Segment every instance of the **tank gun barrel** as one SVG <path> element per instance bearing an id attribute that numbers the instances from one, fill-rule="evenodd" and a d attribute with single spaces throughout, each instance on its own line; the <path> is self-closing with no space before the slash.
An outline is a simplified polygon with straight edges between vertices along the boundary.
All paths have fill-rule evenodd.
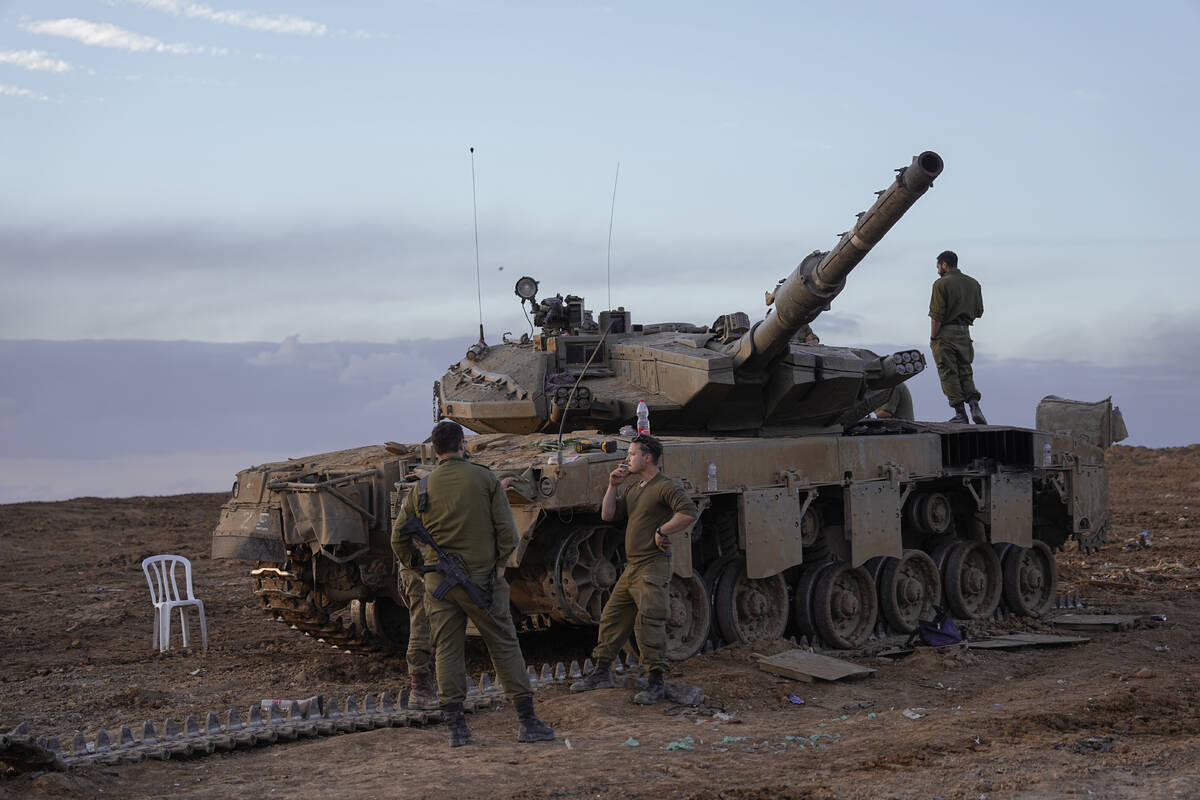
<path id="1" fill-rule="evenodd" d="M 851 230 L 843 234 L 837 245 L 829 252 L 815 251 L 803 260 L 792 273 L 774 292 L 774 312 L 747 332 L 734 347 L 734 367 L 743 371 L 763 368 L 778 354 L 801 326 L 814 320 L 844 288 L 846 277 L 928 188 L 943 169 L 943 159 L 934 151 L 926 151 L 914 157 L 910 166 L 899 169 L 897 177 L 868 210 L 860 215 Z"/>

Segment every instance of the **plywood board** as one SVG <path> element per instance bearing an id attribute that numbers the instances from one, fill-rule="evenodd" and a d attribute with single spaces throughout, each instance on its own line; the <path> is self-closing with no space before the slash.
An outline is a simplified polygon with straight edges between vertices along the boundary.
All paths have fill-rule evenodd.
<path id="1" fill-rule="evenodd" d="M 854 676 L 872 675 L 876 670 L 845 661 L 799 649 L 796 649 L 768 657 L 753 654 L 758 660 L 759 668 L 776 675 L 810 682 L 815 678 L 831 681 Z"/>
<path id="2" fill-rule="evenodd" d="M 1056 627 L 1078 630 L 1106 630 L 1113 631 L 1124 630 L 1131 627 L 1138 622 L 1139 617 L 1126 615 L 1098 615 L 1064 614 L 1053 619 L 1049 622 Z"/>
<path id="3" fill-rule="evenodd" d="M 968 642 L 968 646 L 973 649 L 1011 649 L 1020 647 L 1079 644 L 1090 641 L 1089 637 L 1073 636 L 1061 636 L 1049 634 L 1033 633 L 1019 633 L 1013 634 L 993 636 L 983 640 Z"/>

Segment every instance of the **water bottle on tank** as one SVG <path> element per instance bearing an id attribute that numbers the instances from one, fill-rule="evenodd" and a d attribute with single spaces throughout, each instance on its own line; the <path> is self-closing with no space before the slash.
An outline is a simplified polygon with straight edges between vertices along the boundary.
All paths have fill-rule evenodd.
<path id="1" fill-rule="evenodd" d="M 710 492 L 714 492 L 718 490 L 717 479 L 717 467 L 714 461 L 710 461 L 707 468 L 707 486 L 706 491 Z"/>
<path id="2" fill-rule="evenodd" d="M 649 413 L 648 407 L 644 400 L 639 400 L 636 411 L 637 419 L 637 435 L 650 434 Z"/>

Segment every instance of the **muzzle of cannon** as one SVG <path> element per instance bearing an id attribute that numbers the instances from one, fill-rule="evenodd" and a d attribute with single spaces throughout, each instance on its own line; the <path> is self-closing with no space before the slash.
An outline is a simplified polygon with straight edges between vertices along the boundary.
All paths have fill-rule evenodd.
<path id="1" fill-rule="evenodd" d="M 933 151 L 926 151 L 914 157 L 910 166 L 899 169 L 896 178 L 867 211 L 860 214 L 852 229 L 843 234 L 837 245 L 829 252 L 815 251 L 804 259 L 784 282 L 774 291 L 773 312 L 744 335 L 732 349 L 735 370 L 750 372 L 762 370 L 785 348 L 788 341 L 802 326 L 814 320 L 844 288 L 847 276 L 928 188 L 942 171 L 944 165 L 941 157 Z"/>

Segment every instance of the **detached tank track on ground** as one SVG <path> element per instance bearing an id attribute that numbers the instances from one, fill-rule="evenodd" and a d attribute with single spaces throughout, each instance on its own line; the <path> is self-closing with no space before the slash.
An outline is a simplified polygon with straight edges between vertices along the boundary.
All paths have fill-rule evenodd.
<path id="1" fill-rule="evenodd" d="M 209 711 L 202 723 L 195 715 L 189 715 L 181 728 L 171 717 L 165 720 L 161 733 L 149 719 L 141 724 L 141 738 L 136 737 L 130 725 L 122 725 L 114 740 L 104 728 L 89 737 L 77 730 L 65 748 L 58 736 L 32 736 L 27 723 L 22 723 L 8 733 L 0 735 L 0 762 L 18 771 L 57 770 L 154 760 L 196 757 L 238 749 L 388 727 L 420 727 L 443 722 L 442 712 L 407 709 L 407 693 L 402 691 L 400 707 L 396 707 L 389 693 L 366 694 L 360 705 L 351 695 L 341 704 L 334 698 L 323 704 L 313 698 L 305 702 L 293 700 L 284 707 L 274 702 L 265 716 L 260 705 L 251 706 L 245 723 L 235 708 L 227 710 L 224 725 L 216 712 Z M 593 667 L 589 659 L 584 665 L 544 664 L 539 672 L 533 665 L 528 667 L 531 686 L 536 689 L 577 679 Z M 468 677 L 468 693 L 463 709 L 472 712 L 487 710 L 503 697 L 503 689 L 484 672 L 475 684 Z M 633 658 L 625 666 L 618 657 L 612 666 L 619 675 L 637 667 Z"/>
<path id="2" fill-rule="evenodd" d="M 289 555 L 289 560 L 282 567 L 269 562 L 257 562 L 251 572 L 254 594 L 266 614 L 328 644 L 356 652 L 379 653 L 392 653 L 392 648 L 381 645 L 369 631 L 356 625 L 346 626 L 342 620 L 335 618 L 322 603 L 306 568 L 297 568 Z"/>

